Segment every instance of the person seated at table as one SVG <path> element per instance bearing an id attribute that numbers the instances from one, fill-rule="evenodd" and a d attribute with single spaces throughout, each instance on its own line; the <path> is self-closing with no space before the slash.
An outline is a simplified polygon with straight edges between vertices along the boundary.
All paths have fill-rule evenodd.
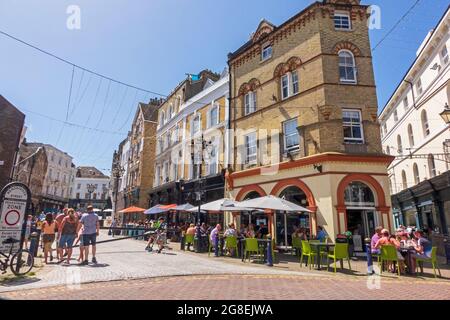
<path id="1" fill-rule="evenodd" d="M 380 226 L 375 229 L 375 234 L 372 236 L 371 241 L 371 253 L 374 254 L 380 254 L 380 249 L 375 247 L 379 239 L 381 238 L 382 234 L 383 227 Z"/>
<path id="2" fill-rule="evenodd" d="M 225 231 L 224 236 L 225 238 L 230 236 L 235 237 L 237 237 L 237 231 L 236 231 L 234 223 L 230 223 L 228 226 L 227 230 Z"/>
<path id="3" fill-rule="evenodd" d="M 316 239 L 320 241 L 321 242 L 325 242 L 328 236 L 328 235 L 322 226 L 318 226 L 318 230 L 319 230 L 317 234 Z"/>
<path id="4" fill-rule="evenodd" d="M 414 263 L 413 270 L 415 270 L 416 263 L 416 259 L 418 258 L 427 259 L 431 258 L 432 248 L 432 244 L 430 240 L 426 238 L 425 239 L 424 233 L 422 230 L 418 230 L 413 233 L 417 240 L 415 245 L 414 248 L 416 252 L 412 257 Z"/>
<path id="5" fill-rule="evenodd" d="M 264 225 L 265 224 L 261 222 L 259 225 L 259 228 L 257 233 L 256 236 L 258 239 L 262 239 L 266 236 L 267 236 L 269 232 L 268 233 L 268 228 Z"/>
<path id="6" fill-rule="evenodd" d="M 299 240 L 307 240 L 307 236 L 304 228 L 298 227 L 298 229 L 297 227 L 292 235 L 292 237 L 299 238 L 301 239 Z"/>
<path id="7" fill-rule="evenodd" d="M 214 247 L 214 251 L 215 255 L 213 256 L 218 257 L 219 255 L 219 245 L 220 247 L 219 240 L 219 234 L 221 230 L 221 225 L 219 224 L 217 224 L 216 228 L 214 228 L 211 232 L 210 236 L 210 240 L 212 244 Z"/>
<path id="8" fill-rule="evenodd" d="M 240 228 L 239 235 L 245 237 L 246 234 L 248 229 L 247 230 L 247 225 L 245 224 L 241 224 Z"/>
<path id="9" fill-rule="evenodd" d="M 245 235 L 246 238 L 255 238 L 256 234 L 254 230 L 253 224 L 249 224 L 248 230 L 247 231 Z"/>

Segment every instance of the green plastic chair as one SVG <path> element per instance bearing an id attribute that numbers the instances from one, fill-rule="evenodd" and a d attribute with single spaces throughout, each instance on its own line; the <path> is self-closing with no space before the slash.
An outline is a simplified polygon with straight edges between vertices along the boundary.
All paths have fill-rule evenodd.
<path id="1" fill-rule="evenodd" d="M 300 266 L 301 268 L 303 263 L 303 259 L 305 256 L 309 259 L 307 259 L 307 263 L 310 269 L 311 269 L 312 262 L 314 262 L 314 259 L 317 255 L 317 253 L 312 250 L 309 242 L 305 240 L 301 240 L 301 253 L 300 262 Z"/>
<path id="2" fill-rule="evenodd" d="M 185 246 L 187 246 L 189 244 L 193 246 L 194 246 L 194 235 L 185 235 Z"/>
<path id="3" fill-rule="evenodd" d="M 301 250 L 301 239 L 298 237 L 292 237 L 292 246 L 294 254 L 296 254 L 298 255 Z"/>
<path id="4" fill-rule="evenodd" d="M 321 255 L 326 254 L 328 254 L 326 247 L 321 247 L 320 249 L 320 253 Z M 325 243 L 325 241 L 315 240 L 309 240 L 309 243 Z M 315 251 L 314 249 L 313 251 Z"/>
<path id="5" fill-rule="evenodd" d="M 416 267 L 416 271 L 417 273 L 417 269 L 420 265 L 421 273 L 423 273 L 423 263 L 426 262 L 430 262 L 432 265 L 433 270 L 435 278 L 437 278 L 436 269 L 437 268 L 439 273 L 439 277 L 441 277 L 441 272 L 438 264 L 437 253 L 437 247 L 432 247 L 431 256 L 431 258 L 416 258 L 416 263 L 417 263 Z"/>
<path id="6" fill-rule="evenodd" d="M 348 261 L 349 269 L 351 271 L 351 267 L 349 254 L 348 249 L 349 245 L 347 244 L 340 243 L 336 243 L 331 253 L 327 255 L 327 264 L 329 267 L 329 260 L 330 258 L 334 260 L 334 273 L 336 273 L 337 272 L 336 267 L 336 261 L 338 260 L 342 260 L 346 259 Z"/>
<path id="7" fill-rule="evenodd" d="M 234 236 L 230 236 L 226 238 L 225 243 L 226 249 L 234 249 L 234 251 L 237 258 L 238 256 L 238 242 L 236 237 Z"/>
<path id="8" fill-rule="evenodd" d="M 383 263 L 386 262 L 396 262 L 398 271 L 398 275 L 401 276 L 400 263 L 400 262 L 397 255 L 397 250 L 395 246 L 391 245 L 385 245 L 381 246 L 381 252 L 380 259 L 381 265 L 380 272 L 382 275 L 383 269 Z"/>
<path id="9" fill-rule="evenodd" d="M 250 263 L 250 257 L 251 253 L 254 253 L 258 255 L 261 255 L 262 253 L 259 247 L 257 239 L 253 238 L 246 238 L 245 240 L 245 244 L 244 257 L 247 257 L 247 253 L 248 255 L 248 259 Z"/>

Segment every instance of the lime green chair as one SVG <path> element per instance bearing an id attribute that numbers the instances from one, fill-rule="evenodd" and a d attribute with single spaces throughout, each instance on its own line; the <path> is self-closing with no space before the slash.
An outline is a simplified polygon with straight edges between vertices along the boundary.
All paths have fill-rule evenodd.
<path id="1" fill-rule="evenodd" d="M 304 240 L 301 240 L 301 252 L 300 263 L 300 267 L 302 267 L 304 257 L 307 257 L 307 263 L 310 269 L 311 269 L 312 262 L 314 262 L 314 259 L 317 255 L 317 253 L 312 250 L 309 242 Z"/>
<path id="2" fill-rule="evenodd" d="M 194 235 L 185 235 L 185 248 L 187 245 L 191 245 L 194 246 Z"/>
<path id="3" fill-rule="evenodd" d="M 381 266 L 380 271 L 381 275 L 383 271 L 383 263 L 386 262 L 396 262 L 399 276 L 401 275 L 400 264 L 400 262 L 397 255 L 397 250 L 395 246 L 391 245 L 382 245 L 381 248 L 380 260 Z"/>
<path id="4" fill-rule="evenodd" d="M 301 239 L 298 237 L 292 237 L 292 246 L 294 254 L 296 254 L 298 255 L 301 250 Z"/>
<path id="5" fill-rule="evenodd" d="M 416 263 L 417 263 L 416 267 L 416 271 L 417 273 L 417 269 L 420 265 L 421 273 L 423 273 L 423 263 L 426 262 L 430 262 L 432 265 L 433 270 L 435 278 L 437 278 L 436 269 L 437 268 L 439 273 L 439 277 L 441 277 L 441 272 L 438 264 L 437 253 L 437 247 L 432 247 L 431 256 L 431 258 L 416 258 Z"/>
<path id="6" fill-rule="evenodd" d="M 250 255 L 253 253 L 259 255 L 263 254 L 262 253 L 260 248 L 259 247 L 257 239 L 253 238 L 246 238 L 245 241 L 244 257 L 248 257 L 249 263 L 250 261 Z"/>
<path id="7" fill-rule="evenodd" d="M 234 236 L 230 236 L 226 238 L 225 243 L 226 249 L 233 249 L 235 253 L 236 257 L 238 257 L 238 242 L 236 237 Z"/>
<path id="8" fill-rule="evenodd" d="M 331 253 L 328 254 L 327 259 L 327 266 L 329 266 L 329 260 L 330 258 L 334 260 L 334 273 L 336 273 L 336 261 L 338 260 L 342 260 L 342 262 L 345 258 L 348 262 L 349 268 L 351 271 L 351 267 L 349 253 L 348 249 L 349 245 L 347 244 L 340 243 L 336 243 L 336 244 L 333 249 L 332 247 Z"/>
<path id="9" fill-rule="evenodd" d="M 321 247 L 320 250 L 321 255 L 323 255 L 328 254 L 327 249 L 326 247 Z M 309 243 L 325 243 L 325 241 L 315 240 L 309 240 Z M 315 251 L 314 249 L 313 251 Z"/>

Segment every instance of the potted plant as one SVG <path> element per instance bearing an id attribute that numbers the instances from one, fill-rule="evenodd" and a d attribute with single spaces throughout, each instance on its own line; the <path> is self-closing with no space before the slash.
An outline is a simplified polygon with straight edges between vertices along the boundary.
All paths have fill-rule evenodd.
<path id="1" fill-rule="evenodd" d="M 349 244 L 349 256 L 351 257 L 353 256 L 354 248 L 353 239 L 353 235 L 351 231 L 347 231 L 343 234 L 346 236 L 348 244 Z"/>

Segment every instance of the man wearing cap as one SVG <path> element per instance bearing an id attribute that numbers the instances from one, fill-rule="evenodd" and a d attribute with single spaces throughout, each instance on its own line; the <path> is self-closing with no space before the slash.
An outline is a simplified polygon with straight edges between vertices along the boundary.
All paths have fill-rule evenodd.
<path id="1" fill-rule="evenodd" d="M 82 234 L 82 238 L 84 249 L 84 260 L 80 265 L 88 265 L 89 245 L 92 245 L 92 261 L 95 265 L 97 263 L 96 256 L 96 238 L 99 234 L 99 222 L 98 215 L 94 213 L 92 204 L 87 207 L 87 212 L 82 215 L 80 222 L 83 226 Z"/>

